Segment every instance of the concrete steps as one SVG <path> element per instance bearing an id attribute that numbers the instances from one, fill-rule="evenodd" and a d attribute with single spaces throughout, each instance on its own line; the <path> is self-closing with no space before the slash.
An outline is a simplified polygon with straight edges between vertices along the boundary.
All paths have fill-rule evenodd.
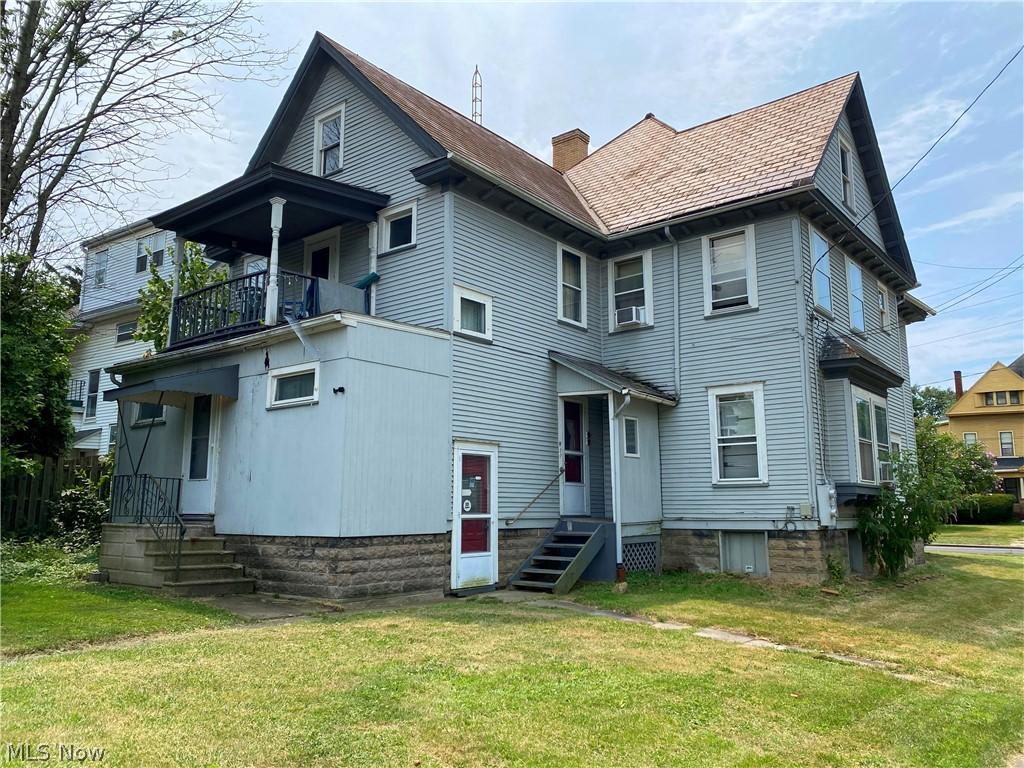
<path id="1" fill-rule="evenodd" d="M 175 582 L 167 581 L 163 583 L 162 589 L 176 596 L 187 597 L 213 596 L 229 594 L 241 594 L 255 592 L 255 579 L 242 577 L 234 578 L 185 580 Z"/>

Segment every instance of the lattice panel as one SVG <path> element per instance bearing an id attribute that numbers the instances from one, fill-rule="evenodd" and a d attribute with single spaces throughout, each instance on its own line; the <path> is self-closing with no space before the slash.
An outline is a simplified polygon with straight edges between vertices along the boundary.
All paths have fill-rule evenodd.
<path id="1" fill-rule="evenodd" d="M 657 570 L 658 562 L 658 541 L 643 541 L 641 542 L 623 542 L 623 559 L 626 572 L 653 572 Z"/>

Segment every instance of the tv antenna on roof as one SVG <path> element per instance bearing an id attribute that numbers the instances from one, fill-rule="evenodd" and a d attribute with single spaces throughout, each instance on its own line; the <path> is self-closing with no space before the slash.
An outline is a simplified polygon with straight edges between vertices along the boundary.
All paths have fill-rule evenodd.
<path id="1" fill-rule="evenodd" d="M 478 66 L 476 66 L 472 79 L 472 121 L 482 125 L 482 78 L 480 74 Z"/>

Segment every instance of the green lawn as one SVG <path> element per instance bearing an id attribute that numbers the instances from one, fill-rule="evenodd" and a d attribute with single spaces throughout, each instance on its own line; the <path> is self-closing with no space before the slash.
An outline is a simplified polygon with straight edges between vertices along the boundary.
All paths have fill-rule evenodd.
<path id="1" fill-rule="evenodd" d="M 943 525 L 933 543 L 942 544 L 982 544 L 1012 546 L 1024 546 L 1024 523 L 1016 521 L 1007 523 L 978 525 L 967 524 Z"/>
<path id="2" fill-rule="evenodd" d="M 778 639 L 828 645 L 833 632 L 864 653 L 900 658 L 934 679 L 913 680 L 804 655 L 729 645 L 697 637 L 690 630 L 667 631 L 551 609 L 474 599 L 385 613 L 338 616 L 292 623 L 193 630 L 122 645 L 7 660 L 3 669 L 5 740 L 106 746 L 105 765 L 498 766 L 687 766 L 978 767 L 1002 766 L 1024 731 L 1024 701 L 1021 696 L 1021 563 L 1002 558 L 941 556 L 928 570 L 895 586 L 851 588 L 838 598 L 826 598 L 814 590 L 763 589 L 734 579 L 678 577 L 632 583 L 629 594 L 615 597 L 606 587 L 589 587 L 576 596 L 600 604 L 693 621 L 713 618 L 730 627 L 760 629 Z"/>

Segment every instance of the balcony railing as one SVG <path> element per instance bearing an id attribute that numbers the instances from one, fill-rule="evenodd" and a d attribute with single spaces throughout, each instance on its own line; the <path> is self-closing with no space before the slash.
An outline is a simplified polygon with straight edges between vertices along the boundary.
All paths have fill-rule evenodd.
<path id="1" fill-rule="evenodd" d="M 69 381 L 67 400 L 70 407 L 74 410 L 80 410 L 84 407 L 86 384 L 85 379 L 73 379 Z"/>
<path id="2" fill-rule="evenodd" d="M 264 270 L 220 282 L 182 295 L 175 299 L 175 310 L 169 347 L 193 344 L 256 330 L 265 325 L 268 272 Z M 278 316 L 280 323 L 289 319 L 298 320 L 337 310 L 367 312 L 365 290 L 283 269 L 278 272 Z"/>

